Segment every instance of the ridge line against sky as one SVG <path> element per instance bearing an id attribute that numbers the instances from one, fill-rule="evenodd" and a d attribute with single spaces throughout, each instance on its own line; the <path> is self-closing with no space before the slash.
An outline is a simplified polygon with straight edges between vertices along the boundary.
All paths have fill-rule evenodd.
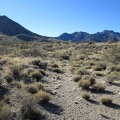
<path id="1" fill-rule="evenodd" d="M 120 1 L 118 0 L 67 0 L 5 0 L 0 2 L 1 5 L 0 10 L 1 15 L 5 15 L 16 22 L 17 22 L 26 28 L 32 31 L 41 35 L 56 37 L 65 32 L 70 33 L 82 31 L 90 33 L 94 33 L 102 31 L 106 29 L 109 30 L 113 30 L 116 32 L 120 32 L 120 23 L 119 25 L 120 17 L 120 13 L 119 15 L 120 9 Z"/>

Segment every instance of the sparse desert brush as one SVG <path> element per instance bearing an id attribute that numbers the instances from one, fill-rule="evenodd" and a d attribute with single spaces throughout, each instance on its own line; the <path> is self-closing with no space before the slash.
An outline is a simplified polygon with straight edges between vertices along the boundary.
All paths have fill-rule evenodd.
<path id="1" fill-rule="evenodd" d="M 50 99 L 50 94 L 43 91 L 41 91 L 36 94 L 35 95 L 36 100 L 37 98 L 38 103 L 45 103 L 49 101 Z"/>
<path id="2" fill-rule="evenodd" d="M 86 75 L 82 77 L 82 80 L 89 80 L 91 82 L 91 86 L 92 85 L 96 83 L 96 81 L 93 77 L 89 75 Z"/>
<path id="3" fill-rule="evenodd" d="M 44 87 L 43 83 L 40 82 L 36 84 L 37 86 L 38 91 L 39 90 L 43 90 L 44 88 Z"/>
<path id="4" fill-rule="evenodd" d="M 60 68 L 49 68 L 50 71 L 58 73 L 63 73 L 62 69 L 61 71 Z"/>
<path id="5" fill-rule="evenodd" d="M 101 83 L 96 83 L 92 85 L 92 90 L 96 91 L 97 92 L 101 92 L 105 90 L 105 84 Z"/>
<path id="6" fill-rule="evenodd" d="M 61 58 L 65 60 L 69 60 L 70 58 L 71 57 L 67 54 L 64 54 L 64 53 L 60 55 Z"/>
<path id="7" fill-rule="evenodd" d="M 90 94 L 87 92 L 83 92 L 82 94 L 82 98 L 88 100 L 90 98 Z"/>
<path id="8" fill-rule="evenodd" d="M 27 91 L 32 94 L 36 94 L 38 92 L 36 84 L 29 84 L 26 88 Z"/>
<path id="9" fill-rule="evenodd" d="M 42 59 L 35 58 L 37 59 L 33 59 L 31 62 L 32 64 L 37 66 L 42 69 L 46 69 L 48 64 L 47 62 L 40 60 Z"/>
<path id="10" fill-rule="evenodd" d="M 53 68 L 59 68 L 59 65 L 55 63 L 50 66 Z"/>
<path id="11" fill-rule="evenodd" d="M 91 87 L 91 82 L 88 80 L 80 80 L 78 84 L 79 87 L 82 87 L 82 89 L 89 89 L 90 85 Z"/>
<path id="12" fill-rule="evenodd" d="M 27 120 L 41 120 L 43 118 L 43 114 L 42 116 L 41 111 L 39 107 L 35 101 L 34 99 L 27 99 L 29 100 L 24 100 L 23 103 L 23 107 L 22 105 L 21 111 L 22 113 L 20 117 L 22 117 L 22 119 Z"/>
<path id="13" fill-rule="evenodd" d="M 78 82 L 80 79 L 81 81 L 82 76 L 80 75 L 74 75 L 72 78 L 73 81 Z"/>
<path id="14" fill-rule="evenodd" d="M 18 65 L 15 65 L 11 66 L 10 64 L 9 68 L 11 72 L 13 77 L 14 77 L 15 80 L 19 80 L 21 77 L 21 73 L 22 67 Z"/>
<path id="15" fill-rule="evenodd" d="M 103 96 L 101 99 L 101 103 L 106 105 L 107 103 L 107 105 L 112 104 L 113 99 L 109 96 Z"/>
<path id="16" fill-rule="evenodd" d="M 113 83 L 114 81 L 119 79 L 119 73 L 115 72 L 111 72 L 111 73 L 106 75 L 107 82 L 109 83 Z"/>
<path id="17" fill-rule="evenodd" d="M 35 69 L 30 75 L 31 78 L 37 80 L 37 82 L 41 80 L 43 76 L 40 71 L 41 70 Z"/>
<path id="18" fill-rule="evenodd" d="M 93 73 L 97 76 L 104 76 L 104 73 L 100 71 L 96 71 Z"/>
<path id="19" fill-rule="evenodd" d="M 12 115 L 12 114 L 10 106 L 4 103 L 0 102 L 0 120 L 11 120 L 12 118 L 11 119 Z"/>
<path id="20" fill-rule="evenodd" d="M 86 56 L 85 54 L 81 54 L 79 57 L 79 60 L 83 60 L 87 57 Z"/>
<path id="21" fill-rule="evenodd" d="M 117 65 L 112 65 L 107 69 L 110 70 L 112 72 L 117 71 L 115 72 L 120 72 L 120 65 L 116 66 Z"/>
<path id="22" fill-rule="evenodd" d="M 8 82 L 6 83 L 11 83 L 13 79 L 12 74 L 8 74 L 4 76 L 4 79 Z"/>
<path id="23" fill-rule="evenodd" d="M 100 62 L 95 64 L 97 65 L 93 67 L 93 70 L 97 71 L 101 71 L 106 69 L 107 66 L 105 62 Z"/>
<path id="24" fill-rule="evenodd" d="M 89 64 L 91 66 L 95 66 L 95 62 L 94 61 L 90 61 Z"/>
<path id="25" fill-rule="evenodd" d="M 81 69 L 77 69 L 75 72 L 75 75 L 89 75 L 90 73 L 84 68 L 79 68 Z"/>

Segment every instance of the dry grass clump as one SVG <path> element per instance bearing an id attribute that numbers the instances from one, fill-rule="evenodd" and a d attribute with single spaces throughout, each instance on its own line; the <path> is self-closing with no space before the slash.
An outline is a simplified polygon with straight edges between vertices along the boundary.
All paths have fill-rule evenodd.
<path id="1" fill-rule="evenodd" d="M 101 103 L 104 104 L 108 104 L 106 105 L 112 104 L 113 99 L 112 98 L 108 96 L 105 96 L 101 98 Z"/>
<path id="2" fill-rule="evenodd" d="M 38 91 L 39 90 L 43 90 L 44 88 L 44 87 L 43 83 L 40 82 L 36 84 L 37 86 Z"/>
<path id="3" fill-rule="evenodd" d="M 12 116 L 11 109 L 9 105 L 5 104 L 5 103 L 0 101 L 0 120 L 11 120 L 12 118 L 11 119 Z"/>
<path id="4" fill-rule="evenodd" d="M 50 66 L 53 68 L 59 68 L 59 65 L 55 63 Z"/>
<path id="5" fill-rule="evenodd" d="M 39 107 L 35 102 L 32 98 L 32 101 L 31 99 L 29 100 L 24 100 L 23 106 L 22 106 L 21 110 L 22 114 L 19 116 L 23 119 L 21 120 L 41 120 L 41 119 L 46 117 L 44 116 L 43 116 Z"/>
<path id="6" fill-rule="evenodd" d="M 43 91 L 41 91 L 36 94 L 35 95 L 36 100 L 37 98 L 38 103 L 45 103 L 49 101 L 50 99 L 50 94 Z"/>
<path id="7" fill-rule="evenodd" d="M 30 77 L 36 80 L 37 80 L 37 82 L 41 80 L 43 76 L 40 71 L 41 70 L 35 69 L 30 75 Z"/>
<path id="8" fill-rule="evenodd" d="M 63 73 L 62 69 L 61 71 L 60 68 L 49 68 L 50 71 L 58 73 Z"/>
<path id="9" fill-rule="evenodd" d="M 91 84 L 92 85 L 96 83 L 96 80 L 92 77 L 88 75 L 86 75 L 82 77 L 82 80 L 89 80 Z"/>
<path id="10" fill-rule="evenodd" d="M 83 92 L 82 94 L 82 98 L 88 100 L 90 98 L 90 94 L 87 92 Z"/>
<path id="11" fill-rule="evenodd" d="M 80 75 L 74 75 L 72 78 L 73 81 L 78 82 L 80 79 L 81 81 L 82 76 Z"/>
<path id="12" fill-rule="evenodd" d="M 60 57 L 65 60 L 69 60 L 70 58 L 71 57 L 67 54 L 61 54 Z"/>
<path id="13" fill-rule="evenodd" d="M 77 69 L 74 73 L 76 75 L 89 75 L 90 74 L 86 69 L 82 68 L 81 69 Z"/>
<path id="14" fill-rule="evenodd" d="M 12 65 L 14 66 L 9 66 L 9 68 L 13 78 L 16 80 L 20 80 L 21 76 L 21 73 L 22 67 L 18 65 Z"/>
<path id="15" fill-rule="evenodd" d="M 79 87 L 82 87 L 82 89 L 89 89 L 90 85 L 91 87 L 91 82 L 88 80 L 80 80 L 78 84 Z"/>
<path id="16" fill-rule="evenodd" d="M 32 64 L 37 66 L 42 69 L 46 69 L 48 64 L 49 63 L 39 60 L 41 59 L 35 58 L 37 59 L 33 59 L 31 62 Z"/>
<path id="17" fill-rule="evenodd" d="M 112 65 L 114 66 L 111 66 L 108 68 L 111 72 L 116 71 L 116 72 L 120 72 L 120 65 L 116 66 L 117 65 Z"/>
<path id="18" fill-rule="evenodd" d="M 38 92 L 37 87 L 35 84 L 29 84 L 26 88 L 27 91 L 32 94 L 36 94 Z"/>
<path id="19" fill-rule="evenodd" d="M 11 83 L 13 79 L 12 75 L 10 74 L 6 74 L 4 77 L 4 79 L 8 82 L 6 83 Z"/>
<path id="20" fill-rule="evenodd" d="M 105 84 L 100 83 L 96 83 L 92 85 L 92 90 L 99 92 L 101 92 L 105 90 Z"/>
<path id="21" fill-rule="evenodd" d="M 111 74 L 106 75 L 106 78 L 108 83 L 112 83 L 116 80 L 119 80 L 119 73 L 114 71 L 114 72 L 109 73 Z"/>

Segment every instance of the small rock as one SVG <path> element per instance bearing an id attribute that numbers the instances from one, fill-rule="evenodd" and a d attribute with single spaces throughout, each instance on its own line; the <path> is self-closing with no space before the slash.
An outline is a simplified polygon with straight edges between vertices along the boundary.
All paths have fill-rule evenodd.
<path id="1" fill-rule="evenodd" d="M 78 102 L 76 101 L 73 102 L 76 104 L 78 104 Z"/>
<path id="2" fill-rule="evenodd" d="M 55 95 L 56 94 L 58 93 L 54 90 L 54 91 L 51 93 Z"/>

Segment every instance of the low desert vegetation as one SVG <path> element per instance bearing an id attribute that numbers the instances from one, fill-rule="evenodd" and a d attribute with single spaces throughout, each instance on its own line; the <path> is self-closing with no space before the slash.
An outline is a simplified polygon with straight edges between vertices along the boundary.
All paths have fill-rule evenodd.
<path id="1" fill-rule="evenodd" d="M 83 92 L 82 94 L 82 98 L 88 100 L 90 98 L 90 94 L 87 92 Z"/>
<path id="2" fill-rule="evenodd" d="M 104 104 L 108 105 L 112 104 L 113 100 L 110 96 L 105 96 L 101 98 L 101 103 Z"/>
<path id="3" fill-rule="evenodd" d="M 110 43 L 77 43 L 57 41 L 52 42 L 44 42 L 34 41 L 29 42 L 17 41 L 9 42 L 0 41 L 0 102 L 0 120 L 11 120 L 13 119 L 20 120 L 24 119 L 29 120 L 37 120 L 42 119 L 43 115 L 43 111 L 46 115 L 46 111 L 49 112 L 48 115 L 52 113 L 50 110 L 52 110 L 55 108 L 48 108 L 52 106 L 58 108 L 54 105 L 54 101 L 58 101 L 57 96 L 61 95 L 64 100 L 65 98 L 70 99 L 78 99 L 80 98 L 64 97 L 62 96 L 59 89 L 62 86 L 61 81 L 66 79 L 71 81 L 73 85 L 70 88 L 69 92 L 73 92 L 71 88 L 77 88 L 74 85 L 77 85 L 78 88 L 73 91 L 75 92 L 79 92 L 79 97 L 83 97 L 83 101 L 79 100 L 78 104 L 90 105 L 91 107 L 95 105 L 95 101 L 99 101 L 103 104 L 112 104 L 113 99 L 115 98 L 116 106 L 119 107 L 119 99 L 118 99 L 120 83 L 120 74 L 119 76 L 120 68 L 120 42 Z M 106 108 L 100 108 L 98 105 L 97 108 L 99 110 Z M 45 111 L 42 106 L 42 105 L 45 106 Z M 111 112 L 108 108 L 105 110 Z M 107 94 L 110 96 L 103 96 Z M 49 104 L 52 100 L 53 103 Z M 110 94 L 113 92 L 116 94 Z M 82 107 L 79 109 L 85 109 Z M 105 107 L 107 106 L 100 106 Z M 21 118 L 18 117 L 21 116 Z"/>
<path id="4" fill-rule="evenodd" d="M 35 98 L 36 98 L 38 103 L 45 103 L 49 101 L 50 99 L 50 94 L 43 91 L 41 91 L 35 94 Z"/>

